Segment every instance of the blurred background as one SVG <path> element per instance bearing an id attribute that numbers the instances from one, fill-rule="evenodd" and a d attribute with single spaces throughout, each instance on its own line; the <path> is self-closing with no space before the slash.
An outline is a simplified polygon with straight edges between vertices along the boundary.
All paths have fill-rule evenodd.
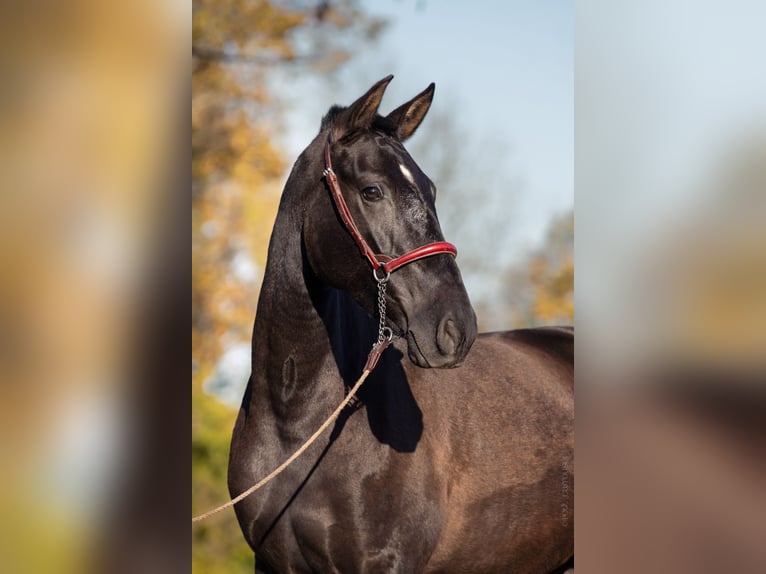
<path id="1" fill-rule="evenodd" d="M 144 1 L 117 4 L 86 0 L 1 3 L 0 10 L 0 304 L 0 572 L 165 571 L 156 558 L 175 547 L 166 535 L 168 518 L 179 511 L 172 496 L 156 497 L 170 482 L 187 484 L 188 470 L 175 481 L 170 468 L 182 448 L 184 468 L 188 468 L 188 373 L 174 371 L 174 341 L 186 340 L 188 277 L 188 163 L 184 133 L 188 131 L 189 9 L 181 3 Z M 183 426 L 173 426 L 173 405 L 183 403 Z M 174 447 L 170 444 L 183 427 L 183 443 Z M 181 298 L 168 296 L 180 280 Z M 186 309 L 174 316 L 179 301 Z M 181 365 L 189 365 L 185 348 Z M 171 336 L 174 325 L 181 336 Z"/>
<path id="2" fill-rule="evenodd" d="M 348 105 L 386 74 L 395 74 L 380 108 L 384 115 L 435 82 L 436 94 L 429 116 L 405 147 L 438 187 L 437 207 L 445 237 L 459 248 L 459 263 L 482 330 L 573 322 L 573 15 L 571 2 L 489 2 L 369 1 L 289 2 L 200 0 L 193 3 L 192 117 L 192 212 L 193 510 L 195 514 L 226 500 L 225 476 L 231 428 L 250 372 L 250 337 L 270 234 L 284 182 L 295 159 L 317 134 L 321 118 L 333 104 Z M 194 571 L 203 572 L 252 571 L 252 557 L 239 532 L 232 512 L 193 528 Z"/>
<path id="3" fill-rule="evenodd" d="M 320 117 L 332 103 L 348 104 L 384 74 L 396 74 L 381 107 L 386 112 L 435 81 L 438 89 L 429 117 L 407 148 L 439 187 L 438 205 L 447 238 L 458 245 L 466 282 L 484 329 L 572 321 L 572 178 L 577 195 L 577 565 L 589 572 L 766 572 L 762 524 L 766 511 L 766 236 L 766 97 L 764 5 L 754 2 L 577 2 L 462 3 L 394 0 L 390 2 L 100 2 L 96 1 L 0 3 L 0 472 L 0 572 L 165 572 L 192 569 L 197 572 L 252 572 L 252 558 L 230 513 L 193 527 L 189 554 L 188 485 L 194 514 L 227 499 L 225 473 L 230 431 L 249 364 L 249 339 L 268 238 L 287 169 L 318 128 Z M 188 392 L 187 320 L 190 272 L 192 279 L 192 394 Z M 192 477 L 188 468 L 188 402 L 192 403 Z M 192 150 L 188 148 L 189 75 L 192 83 Z M 188 249 L 188 212 L 192 209 L 192 253 Z"/>
<path id="4" fill-rule="evenodd" d="M 766 193 L 766 74 L 764 70 L 766 5 L 761 2 L 624 1 L 615 3 L 585 0 L 577 3 L 575 22 L 575 130 L 577 366 L 576 370 L 577 486 L 575 490 L 577 564 L 586 572 L 725 572 L 766 572 L 763 518 L 766 514 Z"/>

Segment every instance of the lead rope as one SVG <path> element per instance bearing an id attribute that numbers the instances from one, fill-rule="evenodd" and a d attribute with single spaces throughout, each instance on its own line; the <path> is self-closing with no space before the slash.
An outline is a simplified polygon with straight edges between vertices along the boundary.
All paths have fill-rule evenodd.
<path id="1" fill-rule="evenodd" d="M 378 340 L 373 345 L 368 356 L 363 372 L 357 381 L 340 404 L 330 416 L 304 444 L 287 459 L 268 475 L 246 490 L 231 500 L 202 514 L 192 517 L 192 523 L 203 520 L 223 510 L 236 504 L 256 491 L 276 477 L 313 444 L 319 437 L 340 414 L 351 401 L 367 377 L 376 365 L 382 353 L 393 338 L 393 331 L 385 325 L 386 317 L 386 300 L 385 296 L 387 284 L 391 273 L 387 273 L 380 279 L 374 269 L 373 273 L 378 285 L 378 303 L 379 319 Z"/>

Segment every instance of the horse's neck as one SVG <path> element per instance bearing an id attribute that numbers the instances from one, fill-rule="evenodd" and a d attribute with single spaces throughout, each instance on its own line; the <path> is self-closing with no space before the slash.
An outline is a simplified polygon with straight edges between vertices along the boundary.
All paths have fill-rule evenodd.
<path id="1" fill-rule="evenodd" d="M 323 404 L 339 403 L 343 396 L 345 387 L 352 384 L 361 371 L 372 335 L 371 320 L 344 294 L 306 278 L 299 244 L 278 247 L 270 257 L 260 295 L 253 338 L 253 367 L 250 411 L 255 409 L 261 413 L 268 409 L 284 422 L 293 424 L 314 418 L 317 413 L 324 414 Z"/>

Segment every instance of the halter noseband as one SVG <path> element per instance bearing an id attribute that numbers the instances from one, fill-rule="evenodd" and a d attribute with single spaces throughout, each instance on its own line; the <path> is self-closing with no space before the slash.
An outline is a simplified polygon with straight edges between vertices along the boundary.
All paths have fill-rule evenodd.
<path id="1" fill-rule="evenodd" d="M 354 240 L 363 256 L 368 260 L 373 269 L 376 279 L 381 280 L 377 274 L 377 269 L 383 269 L 385 279 L 394 271 L 414 261 L 446 252 L 456 258 L 457 250 L 453 244 L 443 241 L 429 243 L 396 257 L 375 253 L 363 237 L 355 223 L 341 192 L 337 177 L 332 167 L 330 152 L 330 137 L 328 136 L 324 147 L 325 169 L 323 173 L 330 189 L 333 200 L 344 224 Z"/>

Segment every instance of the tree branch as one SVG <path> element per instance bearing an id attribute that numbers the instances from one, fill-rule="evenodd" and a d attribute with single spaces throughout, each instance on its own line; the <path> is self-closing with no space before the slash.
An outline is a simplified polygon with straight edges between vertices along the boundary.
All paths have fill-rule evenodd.
<path id="1" fill-rule="evenodd" d="M 192 57 L 204 62 L 217 62 L 223 64 L 269 65 L 282 64 L 292 64 L 318 61 L 320 58 L 316 56 L 281 56 L 273 54 L 258 55 L 252 54 L 245 54 L 237 52 L 226 52 L 219 49 L 200 46 L 196 45 L 192 45 Z"/>

